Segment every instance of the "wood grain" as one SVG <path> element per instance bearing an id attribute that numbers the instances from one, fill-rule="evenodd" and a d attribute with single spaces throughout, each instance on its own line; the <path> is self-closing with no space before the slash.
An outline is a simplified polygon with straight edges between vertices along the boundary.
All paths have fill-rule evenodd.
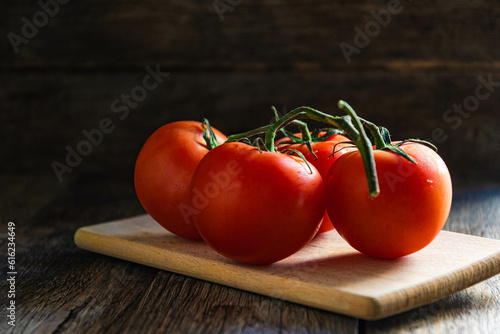
<path id="1" fill-rule="evenodd" d="M 150 217 L 146 215 L 127 219 L 80 228 L 75 235 L 75 243 L 81 248 L 99 253 L 245 290 L 360 318 L 373 320 L 383 318 L 425 304 L 453 293 L 500 273 L 500 241 L 443 231 L 430 246 L 411 256 L 395 260 L 382 260 L 365 257 L 353 249 L 334 231 L 320 235 L 308 246 L 289 258 L 268 266 L 242 265 L 226 259 L 213 251 L 201 241 L 189 241 L 167 232 Z"/>
<path id="2" fill-rule="evenodd" d="M 500 132 L 496 130 L 500 125 L 496 105 L 500 104 L 500 89 L 480 104 L 478 108 L 455 129 L 455 122 L 444 121 L 444 113 L 456 103 L 461 103 L 476 90 L 478 75 L 488 76 L 487 72 L 464 74 L 451 73 L 398 75 L 376 70 L 367 71 L 356 75 L 332 72 L 316 73 L 216 73 L 208 74 L 173 73 L 122 120 L 121 114 L 111 111 L 111 103 L 141 83 L 146 71 L 141 70 L 128 73 L 29 73 L 0 75 L 0 102 L 5 108 L 0 115 L 4 128 L 0 135 L 0 160 L 16 162 L 3 166 L 8 171 L 35 172 L 41 170 L 52 172 L 51 162 L 55 161 L 64 162 L 67 152 L 65 146 L 75 147 L 84 138 L 82 131 L 96 128 L 102 118 L 109 118 L 115 127 L 112 133 L 105 135 L 102 142 L 75 170 L 107 173 L 117 170 L 132 170 L 140 148 L 150 134 L 162 125 L 175 120 L 209 118 L 212 124 L 227 134 L 236 133 L 266 124 L 272 120 L 270 106 L 274 105 L 283 113 L 301 105 L 308 105 L 333 114 L 339 114 L 335 104 L 338 99 L 344 99 L 353 105 L 358 114 L 390 129 L 394 139 L 417 137 L 432 139 L 433 130 L 440 127 L 447 139 L 438 145 L 439 153 L 448 165 L 455 185 L 461 187 L 500 181 Z M 500 82 L 500 72 L 493 72 L 493 79 Z M 21 149 L 25 154 L 19 155 Z"/>
<path id="3" fill-rule="evenodd" d="M 390 22 L 358 55 L 354 55 L 352 64 L 347 64 L 339 46 L 341 42 L 354 44 L 355 26 L 364 29 L 367 22 L 375 20 L 370 12 L 388 9 L 386 1 L 316 1 L 312 3 L 306 0 L 244 1 L 230 12 L 225 13 L 224 21 L 220 21 L 211 1 L 121 1 L 108 2 L 92 1 L 85 4 L 73 2 L 61 7 L 59 13 L 26 45 L 21 45 L 19 54 L 15 54 L 8 40 L 4 39 L 0 50 L 5 57 L 0 63 L 2 67 L 112 68 L 143 67 L 145 63 L 160 63 L 165 66 L 189 69 L 242 69 L 263 70 L 275 68 L 290 69 L 323 69 L 348 70 L 349 66 L 379 66 L 390 69 L 400 62 L 402 70 L 443 69 L 463 70 L 476 63 L 479 68 L 490 68 L 491 63 L 498 61 L 500 24 L 497 19 L 500 10 L 495 3 L 487 0 L 465 1 L 399 1 L 403 9 L 400 13 L 392 16 Z M 41 9 L 33 2 L 0 3 L 0 20 L 4 37 L 10 31 L 20 34 L 22 25 L 21 17 L 29 17 Z"/>
<path id="4" fill-rule="evenodd" d="M 0 321 L 0 331 L 7 333 L 120 333 L 191 332 L 195 333 L 218 332 L 230 333 L 249 332 L 267 332 L 400 333 L 416 333 L 457 332 L 457 328 L 469 333 L 495 333 L 498 327 L 500 296 L 498 276 L 433 303 L 379 321 L 366 321 L 259 295 L 81 250 L 74 245 L 73 236 L 77 228 L 98 221 L 109 221 L 143 213 L 134 192 L 132 180 L 126 171 L 110 174 L 75 174 L 58 192 L 59 183 L 49 174 L 7 174 L 2 185 L 2 198 L 11 198 L 2 202 L 0 216 L 4 230 L 6 220 L 16 221 L 18 229 L 18 256 L 20 266 L 18 305 L 18 321 L 15 332 Z M 449 219 L 445 228 L 451 231 L 500 239 L 500 188 L 486 190 L 457 192 Z M 5 290 L 4 270 L 2 266 L 0 289 Z"/>

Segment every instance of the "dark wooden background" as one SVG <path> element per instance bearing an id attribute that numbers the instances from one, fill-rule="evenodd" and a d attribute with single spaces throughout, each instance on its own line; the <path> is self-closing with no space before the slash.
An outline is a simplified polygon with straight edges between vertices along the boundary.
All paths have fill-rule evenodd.
<path id="1" fill-rule="evenodd" d="M 359 114 L 389 128 L 396 138 L 418 137 L 430 138 L 434 128 L 441 128 L 449 138 L 438 146 L 457 186 L 471 186 L 500 180 L 499 86 L 455 131 L 443 118 L 445 111 L 475 92 L 479 75 L 492 75 L 493 81 L 500 82 L 500 7 L 498 1 L 401 1 L 402 11 L 392 16 L 389 23 L 348 65 L 339 46 L 342 41 L 353 45 L 356 26 L 364 29 L 365 24 L 373 19 L 369 11 L 387 9 L 385 1 L 244 1 L 232 11 L 227 11 L 221 23 L 211 1 L 150 1 L 74 2 L 59 6 L 59 11 L 28 43 L 19 45 L 19 53 L 15 53 L 7 37 L 9 31 L 21 35 L 24 16 L 30 21 L 40 8 L 35 1 L 4 2 L 0 6 L 0 25 L 3 36 L 0 61 L 1 155 L 2 167 L 11 172 L 52 172 L 51 162 L 64 160 L 66 144 L 74 147 L 83 137 L 80 131 L 97 127 L 101 118 L 110 117 L 117 127 L 74 172 L 113 173 L 117 170 L 130 171 L 140 147 L 151 132 L 169 121 L 208 117 L 216 127 L 229 134 L 265 124 L 271 119 L 270 105 L 275 105 L 280 111 L 306 105 L 337 114 L 336 101 L 341 98 L 352 104 Z M 157 64 L 170 75 L 121 121 L 111 110 L 112 102 L 142 82 L 147 64 L 154 68 Z"/>
<path id="2" fill-rule="evenodd" d="M 402 11 L 347 63 L 338 44 L 353 43 L 356 28 L 374 19 L 369 12 L 388 8 L 385 1 L 244 0 L 220 20 L 211 1 L 165 0 L 70 1 L 59 9 L 27 44 L 21 44 L 17 54 L 8 39 L 8 33 L 22 34 L 23 17 L 33 23 L 33 15 L 42 9 L 36 1 L 0 1 L 0 214 L 3 227 L 10 220 L 19 223 L 19 251 L 25 262 L 25 277 L 28 282 L 40 282 L 34 289 L 51 288 L 60 275 L 71 285 L 95 261 L 96 275 L 108 275 L 106 267 L 140 281 L 142 269 L 157 272 L 78 251 L 70 239 L 77 227 L 145 212 L 135 198 L 132 181 L 134 161 L 144 141 L 155 129 L 173 120 L 209 118 L 212 124 L 228 135 L 265 124 L 272 119 L 271 104 L 281 112 L 306 105 L 337 114 L 336 100 L 346 99 L 360 115 L 390 129 L 395 140 L 409 137 L 431 138 L 433 129 L 442 128 L 448 140 L 438 144 L 439 152 L 450 168 L 455 192 L 500 185 L 500 86 L 457 129 L 443 119 L 445 111 L 475 93 L 480 75 L 500 83 L 500 1 L 401 1 Z M 64 162 L 67 144 L 74 148 L 83 138 L 82 131 L 96 128 L 103 118 L 109 118 L 117 128 L 104 136 L 102 143 L 59 183 L 51 165 L 55 161 Z M 159 67 L 171 74 L 122 120 L 110 106 L 121 94 L 129 94 L 136 85 L 141 85 L 147 66 Z M 53 320 L 58 333 L 78 324 L 76 314 L 94 302 L 85 299 L 72 305 L 71 293 L 68 301 L 60 301 L 69 314 L 66 319 Z M 33 323 L 25 320 L 23 328 L 58 316 L 32 311 L 43 307 L 28 299 L 38 293 L 25 293 L 24 319 L 34 317 Z M 57 302 L 47 289 L 41 301 L 55 309 Z M 293 325 L 293 312 L 304 309 L 278 303 L 279 307 L 292 310 L 285 322 Z M 453 213 L 458 225 L 462 223 L 457 204 Z M 315 313 L 321 324 L 328 313 Z M 340 317 L 350 329 L 353 319 Z M 232 289 L 228 298 L 242 298 Z M 180 284 L 193 284 L 197 280 L 183 279 Z M 378 328 L 390 329 L 390 320 Z M 213 311 L 225 320 L 226 312 Z M 109 276 L 99 276 L 99 279 L 107 283 Z M 51 268 L 48 280 L 44 268 Z M 470 215 L 471 225 L 479 222 Z M 29 272 L 29 265 L 39 269 Z M 366 323 L 359 323 L 361 333 Z M 254 298 L 253 295 L 243 294 L 244 298 Z M 110 323 L 117 320 L 108 314 Z"/>

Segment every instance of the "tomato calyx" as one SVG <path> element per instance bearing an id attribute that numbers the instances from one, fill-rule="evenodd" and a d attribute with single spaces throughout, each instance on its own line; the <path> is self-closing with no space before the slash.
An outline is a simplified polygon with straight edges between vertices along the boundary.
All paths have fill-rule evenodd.
<path id="1" fill-rule="evenodd" d="M 399 155 L 414 164 L 418 163 L 404 151 L 400 146 L 410 142 L 422 144 L 428 146 L 437 152 L 437 148 L 431 143 L 423 140 L 413 138 L 411 139 L 407 139 L 393 144 L 389 130 L 386 128 L 377 126 L 371 122 L 364 119 L 360 118 L 360 121 L 368 128 L 374 139 L 375 143 L 375 150 L 384 150 L 391 151 Z"/>
<path id="2" fill-rule="evenodd" d="M 280 144 L 302 144 L 306 146 L 315 159 L 317 159 L 317 156 L 312 148 L 311 144 L 314 143 L 323 142 L 327 140 L 334 135 L 337 134 L 345 135 L 345 133 L 341 130 L 333 128 L 326 128 L 316 129 L 310 133 L 305 122 L 298 121 L 293 121 L 295 122 L 303 124 L 303 127 L 299 126 L 300 130 L 301 128 L 302 136 L 300 137 L 295 135 L 291 132 L 283 128 L 279 130 L 284 134 L 286 138 L 290 139 L 290 141 L 284 141 Z M 305 137 L 303 129 L 308 132 L 305 132 L 309 135 Z M 309 137 L 309 139 L 306 138 Z"/>
<path id="3" fill-rule="evenodd" d="M 208 149 L 210 150 L 218 146 L 219 144 L 217 140 L 216 136 L 208 120 L 209 119 L 203 118 L 202 125 L 201 125 L 204 131 L 203 132 L 203 137 L 206 143 Z"/>
<path id="4" fill-rule="evenodd" d="M 242 141 L 258 149 L 260 153 L 266 151 L 263 139 L 260 137 L 258 137 L 252 141 L 248 138 L 246 138 L 242 139 Z"/>
<path id="5" fill-rule="evenodd" d="M 293 141 L 290 143 L 301 143 L 305 144 L 308 149 L 317 160 L 317 157 L 312 148 L 311 143 L 314 140 L 309 130 L 307 123 L 298 120 L 294 120 L 289 124 L 293 124 L 297 125 L 301 132 L 302 137 L 296 136 L 289 132 L 283 127 L 279 130 L 287 137 Z M 279 120 L 279 116 L 274 106 L 272 108 L 275 114 L 276 122 L 280 121 Z"/>
<path id="6" fill-rule="evenodd" d="M 377 149 L 388 150 L 393 152 L 408 160 L 409 161 L 414 164 L 419 164 L 401 148 L 401 144 L 402 145 L 406 143 L 417 143 L 425 145 L 431 148 L 435 151 L 437 152 L 437 148 L 432 144 L 426 141 L 418 139 L 407 139 L 400 142 L 394 144 L 389 142 L 385 146 L 380 148 L 375 148 Z"/>
<path id="7" fill-rule="evenodd" d="M 338 142 L 334 145 L 332 154 L 329 155 L 328 158 L 330 157 L 334 157 L 334 155 L 344 149 L 356 148 L 356 146 L 355 142 L 351 141 L 340 141 L 342 142 Z M 342 147 L 338 149 L 337 148 L 338 145 L 342 145 Z M 346 144 L 351 144 L 348 146 L 344 144 Z"/>
<path id="8" fill-rule="evenodd" d="M 308 132 L 310 135 L 310 139 L 304 139 L 304 136 L 300 137 L 297 136 L 292 133 L 284 128 L 279 129 L 284 135 L 290 139 L 290 141 L 285 141 L 281 143 L 286 144 L 303 144 L 312 143 L 323 142 L 331 137 L 336 134 L 340 134 L 345 136 L 345 134 L 342 130 L 334 128 L 324 128 L 316 129 L 312 132 Z M 306 124 L 302 122 L 298 121 L 301 123 Z"/>

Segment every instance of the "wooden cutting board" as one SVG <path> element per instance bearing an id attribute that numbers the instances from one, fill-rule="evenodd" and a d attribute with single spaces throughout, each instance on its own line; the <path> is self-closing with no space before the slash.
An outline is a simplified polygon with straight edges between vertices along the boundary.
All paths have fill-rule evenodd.
<path id="1" fill-rule="evenodd" d="M 403 258 L 390 260 L 369 258 L 354 250 L 334 231 L 321 234 L 302 250 L 288 258 L 271 265 L 260 266 L 240 264 L 221 256 L 201 241 L 192 241 L 178 237 L 166 231 L 147 215 L 79 228 L 75 235 L 75 242 L 80 248 L 134 262 L 257 293 L 355 317 L 370 320 L 378 319 L 402 312 L 444 297 L 500 273 L 500 240 L 496 240 L 444 231 L 427 247 L 419 252 Z"/>

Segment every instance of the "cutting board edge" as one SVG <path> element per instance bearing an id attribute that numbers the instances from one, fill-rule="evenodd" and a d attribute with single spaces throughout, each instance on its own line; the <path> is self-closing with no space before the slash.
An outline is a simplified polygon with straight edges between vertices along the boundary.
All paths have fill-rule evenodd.
<path id="1" fill-rule="evenodd" d="M 366 320 L 377 320 L 410 310 L 445 297 L 497 275 L 500 270 L 500 250 L 494 254 L 482 259 L 480 263 L 476 263 L 473 267 L 479 267 L 483 265 L 490 270 L 475 270 L 472 278 L 459 275 L 471 268 L 462 268 L 455 271 L 451 275 L 461 279 L 444 292 L 434 292 L 421 301 L 412 297 L 421 292 L 427 283 L 423 283 L 404 289 L 378 296 L 372 296 L 358 295 L 351 292 L 335 290 L 334 295 L 338 302 L 337 306 L 326 303 L 317 302 L 325 297 L 324 292 L 320 295 L 310 293 L 305 296 L 297 297 L 286 294 L 275 293 L 271 290 L 263 292 L 261 282 L 255 286 L 241 286 L 236 279 L 223 280 L 201 271 L 193 271 L 178 269 L 183 266 L 176 265 L 167 267 L 146 261 L 140 261 L 131 256 L 125 256 L 131 248 L 137 248 L 137 244 L 117 236 L 103 235 L 99 233 L 108 225 L 120 223 L 128 223 L 145 219 L 152 219 L 146 214 L 115 221 L 110 221 L 82 227 L 75 232 L 75 244 L 82 249 L 172 272 L 255 293 L 293 302 Z M 199 261 L 197 257 L 192 255 L 180 254 L 168 249 L 161 249 L 164 258 L 166 254 L 175 254 L 178 262 L 187 261 Z M 235 264 L 209 259 L 203 261 L 209 261 L 211 265 L 223 269 L 234 268 Z M 119 245 L 119 249 L 109 249 L 104 247 L 111 237 Z M 157 247 L 144 244 L 139 247 L 145 252 L 149 251 L 158 252 Z M 404 302 L 391 303 L 390 299 L 399 300 L 395 296 L 401 293 L 405 294 Z M 302 282 L 290 280 L 297 291 L 301 287 Z M 353 301 L 342 306 L 342 297 L 348 297 Z M 471 235 L 466 236 L 499 242 L 499 240 Z M 239 269 L 245 268 L 246 273 L 253 272 L 248 265 L 238 266 Z M 446 274 L 436 280 L 448 280 L 451 274 Z M 463 234 L 449 231 L 440 231 L 449 234 Z M 101 237 L 102 244 L 95 246 Z M 356 309 L 353 305 L 364 305 Z M 278 280 L 284 278 L 276 277 L 276 285 Z M 487 265 L 492 261 L 494 265 Z M 310 286 L 303 286 L 310 290 Z M 324 290 L 324 286 L 320 287 Z"/>
<path id="2" fill-rule="evenodd" d="M 214 276 L 208 275 L 202 271 L 188 271 L 180 269 L 176 262 L 182 262 L 188 260 L 199 262 L 195 256 L 179 254 L 167 249 L 162 250 L 162 254 L 175 253 L 178 258 L 171 267 L 167 268 L 148 261 L 139 261 L 126 253 L 135 248 L 139 248 L 143 251 L 156 251 L 155 247 L 142 244 L 139 247 L 133 242 L 117 237 L 108 236 L 105 238 L 101 235 L 92 231 L 92 227 L 97 225 L 92 226 L 82 227 L 75 232 L 74 241 L 79 248 L 112 257 L 160 269 L 165 270 L 199 279 L 266 296 L 300 304 L 353 317 L 369 320 L 379 317 L 380 306 L 376 298 L 332 289 L 332 295 L 335 299 L 328 303 L 322 303 L 317 301 L 324 299 L 325 295 L 324 291 L 320 292 L 309 289 L 305 290 L 301 290 L 301 286 L 306 286 L 303 282 L 296 280 L 289 279 L 295 290 L 303 292 L 298 298 L 286 293 L 277 293 L 271 289 L 280 283 L 283 278 L 278 276 L 274 277 L 272 283 L 266 283 L 269 287 L 269 291 L 262 293 L 262 281 L 256 280 L 253 286 L 242 286 L 238 284 L 236 280 L 222 280 Z M 215 260 L 205 259 L 203 261 L 209 261 L 211 265 L 223 270 L 229 268 L 233 268 L 238 264 L 226 263 L 221 263 Z M 111 249 L 105 245 L 111 237 L 117 244 L 123 246 L 116 249 Z M 247 275 L 257 271 L 251 269 L 250 264 L 237 267 L 240 269 L 244 268 Z M 341 302 L 349 297 L 351 301 L 347 303 Z M 96 246 L 100 241 L 104 242 L 100 245 Z"/>
<path id="3" fill-rule="evenodd" d="M 424 282 L 406 289 L 380 296 L 375 299 L 377 312 L 371 316 L 363 319 L 368 320 L 379 320 L 389 316 L 402 313 L 416 308 L 441 299 L 460 291 L 473 286 L 488 279 L 492 278 L 500 274 L 500 248 L 496 253 L 486 257 L 479 262 L 472 265 L 472 271 L 471 267 L 463 268 L 453 271 L 451 274 L 443 275 L 435 280 L 435 284 L 447 287 L 445 290 L 435 290 L 426 297 L 418 302 L 413 298 L 422 292 L 422 288 L 428 285 L 428 282 Z M 386 300 L 398 300 L 392 297 L 400 293 L 405 293 L 408 300 L 415 300 L 407 305 L 401 305 L 397 303 L 392 303 Z M 450 276 L 454 277 L 452 285 L 440 283 L 443 281 L 450 282 Z M 473 272 L 472 276 L 463 274 Z M 452 234 L 457 232 L 448 232 Z M 481 270 L 474 270 L 477 268 Z"/>

